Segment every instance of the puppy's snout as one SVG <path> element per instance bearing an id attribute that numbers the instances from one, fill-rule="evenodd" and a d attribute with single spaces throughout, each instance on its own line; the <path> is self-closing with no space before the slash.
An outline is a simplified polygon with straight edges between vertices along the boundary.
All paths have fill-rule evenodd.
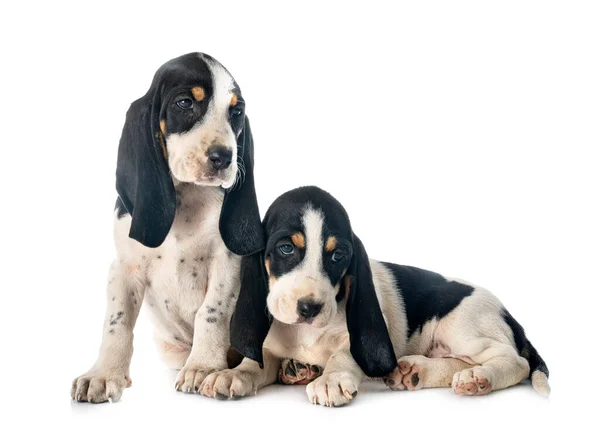
<path id="1" fill-rule="evenodd" d="M 209 148 L 207 152 L 209 161 L 212 166 L 215 170 L 223 170 L 227 168 L 231 165 L 232 161 L 232 150 L 227 148 L 223 146 L 214 146 Z"/>
<path id="2" fill-rule="evenodd" d="M 306 319 L 310 319 L 316 317 L 320 312 L 324 304 L 316 303 L 308 299 L 300 299 L 297 303 L 297 311 L 300 316 Z"/>

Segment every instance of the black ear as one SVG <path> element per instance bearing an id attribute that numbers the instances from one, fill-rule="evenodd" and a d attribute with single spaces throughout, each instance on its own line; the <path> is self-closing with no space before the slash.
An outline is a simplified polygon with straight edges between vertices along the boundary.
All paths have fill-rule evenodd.
<path id="1" fill-rule="evenodd" d="M 393 347 L 375 291 L 369 260 L 363 245 L 357 236 L 353 234 L 354 252 L 347 274 L 351 276 L 350 292 L 346 307 L 347 322 L 350 338 L 350 348 L 353 357 L 367 376 L 374 377 L 383 377 L 392 372 L 397 365 Z"/>
<path id="2" fill-rule="evenodd" d="M 153 86 L 145 96 L 132 103 L 128 111 L 119 146 L 116 176 L 116 186 L 121 202 L 132 218 L 129 236 L 146 246 L 154 248 L 161 245 L 168 233 L 174 220 L 176 205 L 176 194 L 164 153 L 164 142 L 159 123 L 161 101 L 157 86 Z"/>
<path id="3" fill-rule="evenodd" d="M 245 117 L 244 127 L 237 140 L 238 154 L 239 181 L 231 189 L 226 192 L 221 212 L 219 225 L 221 235 L 227 248 L 234 253 L 243 256 L 255 253 L 263 249 L 265 245 L 264 234 L 262 228 L 255 189 L 254 172 L 254 160 L 253 139 L 248 118 Z"/>
<path id="4" fill-rule="evenodd" d="M 241 289 L 234 313 L 231 320 L 230 329 L 231 345 L 244 356 L 258 362 L 262 369 L 263 361 L 262 346 L 270 328 L 271 320 L 267 311 L 267 298 L 268 294 L 267 277 L 264 262 L 263 251 L 242 258 L 241 271 Z"/>

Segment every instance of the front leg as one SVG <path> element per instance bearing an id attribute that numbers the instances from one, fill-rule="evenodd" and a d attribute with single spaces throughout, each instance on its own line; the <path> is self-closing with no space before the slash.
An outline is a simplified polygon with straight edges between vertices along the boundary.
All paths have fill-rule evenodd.
<path id="1" fill-rule="evenodd" d="M 263 349 L 263 359 L 264 365 L 262 370 L 256 361 L 246 358 L 242 362 L 239 366 L 233 369 L 228 369 L 213 373 L 206 378 L 202 384 L 199 391 L 205 396 L 221 400 L 232 399 L 236 399 L 255 394 L 261 388 L 272 384 L 276 381 L 281 361 L 267 349 Z"/>
<path id="2" fill-rule="evenodd" d="M 364 373 L 352 357 L 349 348 L 343 348 L 337 352 L 329 359 L 321 376 L 307 386 L 307 394 L 310 401 L 314 404 L 318 404 L 331 407 L 337 407 L 345 405 L 349 403 L 357 396 L 359 386 L 364 377 Z"/>
<path id="3" fill-rule="evenodd" d="M 107 295 L 107 306 L 104 324 L 102 341 L 98 357 L 94 365 L 85 373 L 73 381 L 71 391 L 71 397 L 80 402 L 98 403 L 119 400 L 124 389 L 131 386 L 131 380 L 129 374 L 129 368 L 133 352 L 133 331 L 143 298 L 143 283 L 141 265 L 133 262 L 126 262 L 118 260 L 111 267 L 108 284 Z"/>
<path id="4" fill-rule="evenodd" d="M 230 345 L 229 326 L 239 292 L 240 257 L 226 251 L 214 258 L 209 269 L 208 286 L 203 304 L 198 310 L 195 317 L 193 342 L 191 352 L 184 366 L 178 374 L 175 385 L 176 390 L 184 392 L 198 392 L 202 382 L 210 373 L 227 368 L 227 353 Z"/>

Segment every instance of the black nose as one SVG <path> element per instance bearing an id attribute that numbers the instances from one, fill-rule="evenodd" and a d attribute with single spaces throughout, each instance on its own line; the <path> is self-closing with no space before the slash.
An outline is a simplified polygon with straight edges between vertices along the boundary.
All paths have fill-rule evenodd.
<path id="1" fill-rule="evenodd" d="M 208 159 L 211 164 L 215 170 L 223 170 L 229 167 L 231 163 L 232 159 L 232 150 L 229 149 L 223 146 L 214 146 L 208 149 Z"/>
<path id="2" fill-rule="evenodd" d="M 299 315 L 307 319 L 313 318 L 317 316 L 320 312 L 324 304 L 315 303 L 311 301 L 307 300 L 301 300 L 303 299 L 297 301 L 297 311 Z"/>

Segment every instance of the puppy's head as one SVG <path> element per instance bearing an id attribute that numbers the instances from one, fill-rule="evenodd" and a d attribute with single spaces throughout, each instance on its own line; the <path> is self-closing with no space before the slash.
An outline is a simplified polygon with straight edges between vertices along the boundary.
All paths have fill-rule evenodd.
<path id="1" fill-rule="evenodd" d="M 160 97 L 159 126 L 165 145 L 165 153 L 173 177 L 182 182 L 189 182 L 201 185 L 230 187 L 234 184 L 238 169 L 238 157 L 237 139 L 243 127 L 245 107 L 241 92 L 235 80 L 221 64 L 209 56 L 202 54 L 195 54 L 175 59 L 162 66 L 157 72 L 153 83 L 161 90 Z"/>
<path id="2" fill-rule="evenodd" d="M 326 328 L 338 312 L 345 311 L 353 356 L 368 376 L 382 376 L 392 371 L 396 363 L 391 343 L 375 291 L 368 258 L 361 242 L 353 232 L 347 214 L 341 204 L 330 195 L 317 187 L 303 187 L 284 194 L 273 203 L 262 222 L 267 238 L 265 250 L 261 253 L 244 259 L 242 266 L 242 286 L 231 328 L 231 343 L 246 356 L 261 362 L 262 358 L 261 347 L 269 328 L 270 319 L 266 312 L 278 321 L 287 324 L 308 324 L 315 328 Z"/>
<path id="3" fill-rule="evenodd" d="M 175 182 L 187 182 L 202 186 L 223 187 L 226 191 L 221 218 L 221 234 L 228 248 L 237 254 L 248 254 L 262 248 L 262 235 L 253 179 L 253 143 L 243 98 L 237 83 L 225 68 L 210 56 L 200 53 L 191 53 L 169 61 L 159 68 L 147 93 L 133 103 L 128 111 L 120 142 L 117 169 L 117 190 L 122 203 L 133 219 L 130 236 L 147 246 L 155 247 L 161 244 L 171 227 L 175 212 Z"/>
<path id="4" fill-rule="evenodd" d="M 338 303 L 349 293 L 351 276 L 346 275 L 353 253 L 353 236 L 349 221 L 344 210 L 336 201 L 326 202 L 323 198 L 328 196 L 305 189 L 298 193 L 288 193 L 277 200 L 270 209 L 265 219 L 268 239 L 264 255 L 265 266 L 268 277 L 268 287 L 267 308 L 274 318 L 283 323 L 290 324 L 307 323 L 317 328 L 323 327 L 332 321 L 338 310 Z"/>

